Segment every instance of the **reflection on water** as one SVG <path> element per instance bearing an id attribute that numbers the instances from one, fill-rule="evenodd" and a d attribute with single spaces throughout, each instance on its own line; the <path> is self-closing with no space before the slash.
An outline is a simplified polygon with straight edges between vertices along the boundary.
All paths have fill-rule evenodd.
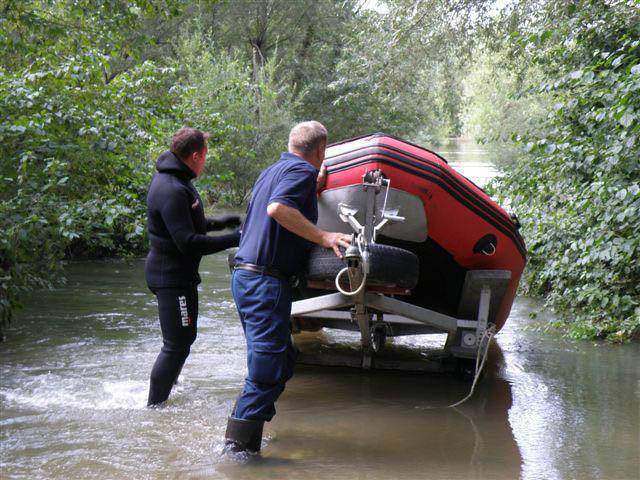
<path id="1" fill-rule="evenodd" d="M 510 413 L 510 421 L 524 460 L 523 469 L 524 477 L 549 479 L 580 478 L 623 479 L 640 478 L 640 345 L 611 346 L 603 343 L 569 342 L 563 339 L 519 331 L 523 325 L 513 321 L 499 337 L 506 359 L 506 377 L 514 386 L 514 406 Z M 536 306 L 531 301 L 519 300 L 511 316 L 520 319 Z"/>
<path id="2" fill-rule="evenodd" d="M 449 376 L 384 372 L 367 373 L 330 369 L 302 369 L 279 408 L 287 411 L 276 418 L 273 426 L 277 433 L 270 446 L 270 455 L 303 465 L 308 478 L 318 478 L 331 469 L 333 475 L 341 471 L 350 473 L 342 477 L 361 475 L 365 478 L 517 478 L 520 470 L 520 455 L 510 428 L 507 413 L 512 402 L 510 385 L 498 375 L 490 375 L 478 392 L 481 399 L 458 409 L 441 408 L 467 394 L 468 385 Z M 496 347 L 494 361 L 500 363 L 500 350 Z"/>
<path id="3" fill-rule="evenodd" d="M 63 289 L 31 295 L 0 349 L 0 478 L 128 478 L 178 478 L 417 479 L 634 479 L 639 477 L 640 345 L 615 346 L 572 342 L 531 330 L 530 312 L 539 310 L 539 303 L 520 297 L 491 351 L 486 374 L 473 399 L 456 409 L 441 408 L 465 396 L 470 386 L 452 376 L 395 372 L 363 372 L 336 368 L 300 367 L 277 405 L 279 415 L 266 426 L 262 460 L 241 467 L 218 458 L 228 414 L 245 377 L 244 339 L 231 298 L 225 253 L 204 260 L 199 333 L 178 385 L 164 409 L 145 409 L 148 374 L 160 346 L 155 301 L 144 285 L 141 260 L 126 262 L 78 262 L 67 266 L 69 282 Z M 390 352 L 410 350 L 419 356 L 434 346 L 428 336 L 394 339 Z M 322 341 L 349 350 L 358 337 L 346 331 L 321 334 Z M 546 321 L 544 311 L 536 322 Z"/>
<path id="4" fill-rule="evenodd" d="M 479 186 L 484 187 L 489 181 L 499 173 L 494 166 L 497 154 L 480 146 L 469 140 L 453 139 L 448 139 L 437 149 L 437 153 L 446 159 L 450 166 L 470 179 Z"/>
<path id="5" fill-rule="evenodd" d="M 447 375 L 376 372 L 368 373 L 334 368 L 300 367 L 277 406 L 279 414 L 267 427 L 262 461 L 246 466 L 231 465 L 218 457 L 227 416 L 244 376 L 244 342 L 231 299 L 224 253 L 205 260 L 200 333 L 180 381 L 165 409 L 151 410 L 144 408 L 148 374 L 160 343 L 154 300 L 143 285 L 142 262 L 85 262 L 68 265 L 69 285 L 56 291 L 35 294 L 12 328 L 7 342 L 1 345 L 0 426 L 2 478 L 286 478 L 385 478 L 486 479 L 638 478 L 638 398 L 640 349 L 638 345 L 616 346 L 572 342 L 527 330 L 529 312 L 537 310 L 537 302 L 518 298 L 510 319 L 492 349 L 486 375 L 473 399 L 457 409 L 439 408 L 465 396 L 469 385 Z M 394 342 L 418 352 L 432 348 L 427 336 Z M 327 334 L 326 341 L 348 345 L 358 338 L 348 333 Z"/>

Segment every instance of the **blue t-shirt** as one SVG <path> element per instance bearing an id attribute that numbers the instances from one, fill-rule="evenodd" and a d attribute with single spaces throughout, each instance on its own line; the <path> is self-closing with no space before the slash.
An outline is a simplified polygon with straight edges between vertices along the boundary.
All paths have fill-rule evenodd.
<path id="1" fill-rule="evenodd" d="M 311 246 L 310 242 L 284 228 L 267 214 L 268 205 L 275 202 L 280 203 L 299 210 L 306 219 L 315 224 L 318 216 L 316 189 L 318 170 L 304 159 L 292 153 L 283 153 L 278 161 L 263 171 L 254 185 L 252 196 L 242 230 L 239 250 L 235 257 L 236 262 L 253 264 L 275 268 L 288 275 L 293 275 L 304 270 L 307 256 Z"/>

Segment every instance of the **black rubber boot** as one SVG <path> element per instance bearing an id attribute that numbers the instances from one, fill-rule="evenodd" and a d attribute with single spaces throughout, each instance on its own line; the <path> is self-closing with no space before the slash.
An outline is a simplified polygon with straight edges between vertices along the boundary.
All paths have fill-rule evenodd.
<path id="1" fill-rule="evenodd" d="M 240 419 L 233 417 L 229 417 L 225 437 L 225 445 L 223 449 L 223 454 L 231 453 L 236 454 L 241 453 L 256 454 L 260 452 L 263 429 L 264 421 L 245 419 Z"/>
<path id="2" fill-rule="evenodd" d="M 179 382 L 178 381 L 180 375 L 184 365 L 184 363 L 179 369 L 175 377 L 175 379 L 173 383 L 174 385 L 178 385 Z"/>

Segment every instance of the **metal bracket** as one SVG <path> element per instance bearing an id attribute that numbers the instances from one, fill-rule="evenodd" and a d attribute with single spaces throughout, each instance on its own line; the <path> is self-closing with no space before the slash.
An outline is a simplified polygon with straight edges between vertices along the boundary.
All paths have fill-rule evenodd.
<path id="1" fill-rule="evenodd" d="M 458 319 L 427 309 L 405 302 L 378 294 L 367 293 L 365 297 L 365 303 L 372 308 L 387 313 L 397 314 L 437 328 L 445 332 L 455 332 L 458 326 Z"/>
<path id="2" fill-rule="evenodd" d="M 338 206 L 338 214 L 340 218 L 343 222 L 347 223 L 354 229 L 356 233 L 360 233 L 364 227 L 359 223 L 355 217 L 359 210 L 348 205 L 341 203 Z"/>
<path id="3" fill-rule="evenodd" d="M 479 339 L 487 327 L 489 313 L 489 309 L 491 300 L 491 289 L 488 285 L 483 285 L 480 294 L 480 298 L 478 312 L 478 319 L 476 329 L 476 333 L 477 339 Z"/>
<path id="4" fill-rule="evenodd" d="M 374 228 L 374 240 L 381 229 L 391 222 L 396 222 L 401 223 L 405 221 L 405 217 L 399 216 L 399 209 L 392 210 L 382 210 L 382 219 Z"/>
<path id="5" fill-rule="evenodd" d="M 473 320 L 459 319 L 379 294 L 373 293 L 365 293 L 363 306 L 376 311 L 391 314 L 394 321 L 399 323 L 416 324 L 422 324 L 433 328 L 444 333 L 449 332 L 454 332 L 459 328 L 476 329 L 479 323 Z M 355 305 L 354 298 L 345 296 L 340 293 L 334 293 L 293 302 L 291 316 L 300 316 L 313 317 L 316 312 L 320 318 L 347 319 L 338 312 L 330 313 L 326 311 L 336 310 Z"/>
<path id="6" fill-rule="evenodd" d="M 324 295 L 296 301 L 292 303 L 291 316 L 300 316 L 324 310 L 330 310 L 343 308 L 353 305 L 353 299 L 343 295 L 340 293 L 334 293 L 332 294 Z"/>

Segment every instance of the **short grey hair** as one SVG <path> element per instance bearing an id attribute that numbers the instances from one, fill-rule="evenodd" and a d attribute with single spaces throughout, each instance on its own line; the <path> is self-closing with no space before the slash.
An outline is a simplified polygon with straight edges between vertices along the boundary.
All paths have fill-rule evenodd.
<path id="1" fill-rule="evenodd" d="M 305 121 L 294 126 L 290 132 L 288 146 L 289 150 L 295 150 L 305 154 L 310 153 L 322 143 L 326 143 L 328 135 L 327 129 L 320 123 L 316 121 Z"/>

